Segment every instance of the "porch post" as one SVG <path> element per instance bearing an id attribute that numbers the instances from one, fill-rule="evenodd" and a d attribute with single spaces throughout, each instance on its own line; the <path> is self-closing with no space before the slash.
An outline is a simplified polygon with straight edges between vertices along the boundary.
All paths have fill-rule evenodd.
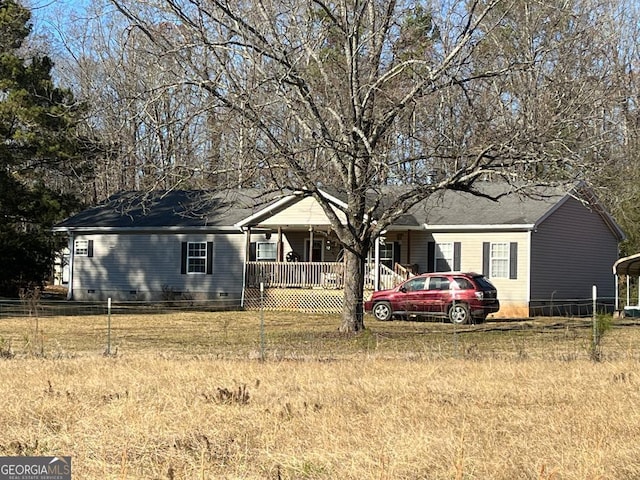
<path id="1" fill-rule="evenodd" d="M 248 268 L 247 262 L 249 261 L 250 255 L 251 228 L 252 227 L 247 227 L 245 230 L 245 245 L 244 264 L 242 281 L 241 302 L 241 307 L 245 308 L 244 307 L 245 303 L 245 291 L 247 286 Z"/>
<path id="2" fill-rule="evenodd" d="M 380 237 L 375 238 L 374 255 L 374 290 L 376 291 L 380 290 L 380 264 L 379 260 L 380 256 L 379 254 L 380 250 Z"/>
<path id="3" fill-rule="evenodd" d="M 277 251 L 277 260 L 278 262 L 282 262 L 284 258 L 283 257 L 283 250 L 282 231 L 282 227 L 278 225 Z"/>
<path id="4" fill-rule="evenodd" d="M 310 238 L 309 245 L 308 260 L 309 262 L 313 262 L 313 253 L 314 233 L 313 228 L 311 225 L 309 228 Z"/>
<path id="5" fill-rule="evenodd" d="M 250 254 L 251 234 L 251 227 L 247 227 L 245 231 L 245 263 L 249 261 L 250 261 Z"/>
<path id="6" fill-rule="evenodd" d="M 69 276 L 68 283 L 67 300 L 73 300 L 73 290 L 74 272 L 75 240 L 75 234 L 72 232 L 70 232 L 68 240 L 69 256 Z"/>

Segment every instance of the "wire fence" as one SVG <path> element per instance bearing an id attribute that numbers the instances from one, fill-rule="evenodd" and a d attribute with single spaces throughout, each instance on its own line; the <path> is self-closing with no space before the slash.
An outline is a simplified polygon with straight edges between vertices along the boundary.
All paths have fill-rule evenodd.
<path id="1" fill-rule="evenodd" d="M 108 313 L 108 302 L 52 300 L 43 300 L 36 302 L 17 300 L 0 300 L 0 319 L 11 317 L 54 317 L 104 315 Z M 132 301 L 120 301 L 111 303 L 111 313 L 116 314 L 156 314 L 183 311 L 214 311 L 237 310 L 241 309 L 241 299 L 233 301 L 226 300 L 222 301 L 210 300 L 197 301 L 193 300 L 177 300 L 152 302 Z"/>
<path id="2" fill-rule="evenodd" d="M 313 314 L 295 311 L 242 310 L 239 298 L 235 305 L 228 301 L 112 302 L 86 302 L 43 299 L 37 302 L 10 300 L 0 300 L 0 360 L 27 355 L 50 358 L 66 358 L 81 355 L 132 353 L 208 355 L 217 358 L 292 359 L 303 358 L 330 359 L 361 352 L 413 359 L 462 357 L 472 359 L 487 358 L 545 358 L 568 360 L 583 358 L 640 358 L 640 318 L 619 318 L 608 315 L 593 315 L 593 305 L 586 301 L 554 304 L 552 317 L 503 318 L 465 325 L 453 325 L 445 318 L 418 318 L 407 321 L 381 322 L 368 315 L 364 320 L 368 330 L 346 343 L 337 330 L 343 318 L 339 314 L 322 312 Z M 596 302 L 596 308 L 601 314 L 610 311 L 611 303 Z M 574 312 L 561 317 L 558 312 Z"/>
<path id="3" fill-rule="evenodd" d="M 238 298 L 226 298 L 222 300 L 209 300 L 177 299 L 153 301 L 113 301 L 110 310 L 115 314 L 169 313 L 175 311 L 222 311 L 245 310 L 264 310 L 310 313 L 342 313 L 342 295 L 333 295 L 319 303 L 316 296 L 314 300 L 293 297 L 284 299 L 257 294 L 244 299 Z M 107 301 L 83 301 L 39 298 L 35 300 L 0 299 L 0 319 L 9 317 L 102 315 L 107 313 Z M 533 300 L 529 306 L 529 316 L 588 317 L 593 315 L 594 304 L 593 299 L 583 299 L 545 300 Z M 596 313 L 609 314 L 614 313 L 615 298 L 598 298 L 595 304 Z M 627 315 L 633 315 L 637 306 L 628 306 L 623 304 L 619 306 L 621 312 L 627 310 Z M 518 318 L 524 318 L 521 314 Z"/>

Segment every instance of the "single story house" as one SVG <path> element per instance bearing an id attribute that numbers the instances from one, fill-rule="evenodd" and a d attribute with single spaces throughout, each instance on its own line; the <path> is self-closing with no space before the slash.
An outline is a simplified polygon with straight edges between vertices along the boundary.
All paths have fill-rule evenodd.
<path id="1" fill-rule="evenodd" d="M 119 194 L 60 223 L 53 230 L 69 234 L 69 265 L 68 298 L 78 300 L 207 300 L 235 306 L 329 311 L 341 309 L 344 268 L 341 247 L 322 208 L 313 197 L 302 192 L 267 192 L 252 189 L 222 192 L 182 191 Z M 414 273 L 433 271 L 474 271 L 484 273 L 497 287 L 501 304 L 500 317 L 521 317 L 539 313 L 541 307 L 554 308 L 591 299 L 593 285 L 597 285 L 600 298 L 613 305 L 616 283 L 610 267 L 618 259 L 618 245 L 625 235 L 611 216 L 606 212 L 588 187 L 582 184 L 568 188 L 545 187 L 527 195 L 512 193 L 495 200 L 455 191 L 441 191 L 417 205 L 395 223 L 376 242 L 366 266 L 366 290 L 391 287 Z M 493 198 L 505 192 L 505 184 L 485 183 L 481 190 Z M 339 194 L 324 193 L 338 207 L 342 201 Z"/>

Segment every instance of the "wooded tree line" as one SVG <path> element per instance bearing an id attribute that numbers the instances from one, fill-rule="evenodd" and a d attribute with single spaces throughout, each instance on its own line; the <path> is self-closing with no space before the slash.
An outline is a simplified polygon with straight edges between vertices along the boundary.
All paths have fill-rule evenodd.
<path id="1" fill-rule="evenodd" d="M 374 238 L 401 214 L 424 197 L 447 188 L 473 191 L 476 180 L 505 180 L 526 192 L 526 185 L 582 180 L 590 182 L 629 236 L 624 253 L 636 252 L 640 247 L 636 225 L 640 219 L 640 193 L 635 186 L 640 175 L 638 53 L 640 16 L 635 2 L 600 0 L 546 0 L 533 3 L 522 0 L 409 1 L 399 0 L 272 0 L 227 2 L 223 0 L 150 0 L 131 2 L 97 0 L 79 15 L 61 13 L 55 21 L 39 24 L 39 32 L 55 46 L 55 78 L 75 96 L 79 121 L 73 124 L 73 139 L 91 139 L 90 153 L 76 156 L 84 181 L 63 183 L 53 169 L 41 177 L 45 185 L 60 194 L 72 194 L 88 205 L 121 190 L 189 188 L 284 187 L 307 190 L 322 203 L 345 249 L 352 296 L 345 313 L 345 329 L 360 329 L 361 311 L 357 301 L 362 284 L 362 261 Z M 318 187 L 335 187 L 347 193 L 347 225 L 341 225 L 329 204 L 318 193 Z M 406 185 L 406 193 L 390 204 L 364 196 L 384 184 Z M 378 207 L 376 224 L 365 215 Z"/>
<path id="2" fill-rule="evenodd" d="M 376 9 L 380 24 L 388 23 L 389 36 L 379 55 L 411 62 L 408 72 L 389 72 L 391 89 L 403 94 L 460 39 L 471 13 L 487 12 L 471 38 L 472 50 L 456 62 L 455 70 L 428 85 L 436 93 L 418 102 L 413 98 L 396 120 L 399 128 L 385 138 L 384 155 L 398 159 L 386 163 L 379 182 L 413 182 L 416 178 L 441 177 L 455 170 L 456 161 L 490 148 L 497 151 L 519 143 L 522 170 L 531 162 L 531 176 L 562 172 L 562 160 L 571 159 L 571 169 L 563 175 L 589 180 L 623 225 L 633 227 L 637 201 L 633 179 L 638 177 L 638 70 L 639 20 L 636 2 L 588 0 L 584 1 L 510 2 L 355 2 L 343 16 L 370 8 Z M 206 84 L 213 82 L 226 89 L 253 93 L 254 113 L 281 127 L 279 134 L 302 144 L 301 124 L 293 125 L 287 107 L 268 88 L 257 90 L 269 66 L 268 60 L 243 59 L 263 52 L 237 52 L 230 28 L 210 20 L 216 9 L 225 7 L 225 2 L 136 1 L 139 9 L 105 0 L 94 2 L 77 18 L 61 15 L 57 30 L 64 32 L 57 58 L 59 78 L 90 108 L 84 124 L 88 135 L 101 139 L 106 149 L 94 162 L 94 177 L 85 199 L 92 203 L 122 189 L 237 186 L 281 187 L 288 183 L 289 168 L 249 118 L 219 100 Z M 343 54 L 338 22 L 330 16 L 340 11 L 341 2 L 272 1 L 268 2 L 237 2 L 237 16 L 275 37 L 281 50 L 314 50 L 303 59 L 317 90 L 343 97 L 340 107 L 349 106 L 349 73 L 339 57 Z M 310 141 L 300 166 L 306 170 L 326 172 L 326 160 Z M 554 173 L 538 167 L 547 158 L 559 159 Z M 631 228 L 625 228 L 634 239 L 628 251 L 639 248 Z M 338 123 L 342 112 L 336 110 L 334 122 Z"/>

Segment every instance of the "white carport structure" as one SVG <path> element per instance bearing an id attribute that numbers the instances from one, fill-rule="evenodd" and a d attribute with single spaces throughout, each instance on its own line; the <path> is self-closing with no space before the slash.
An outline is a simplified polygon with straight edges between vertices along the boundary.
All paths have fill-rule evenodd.
<path id="1" fill-rule="evenodd" d="M 638 288 L 638 297 L 636 305 L 631 305 L 631 278 L 634 277 L 637 279 L 636 284 L 640 286 L 640 252 L 631 256 L 622 258 L 616 261 L 613 266 L 613 272 L 616 277 L 616 289 L 615 310 L 619 312 L 619 277 L 623 275 L 626 277 L 626 302 L 623 310 L 631 315 L 629 316 L 637 316 L 638 312 L 640 312 L 640 288 Z"/>

